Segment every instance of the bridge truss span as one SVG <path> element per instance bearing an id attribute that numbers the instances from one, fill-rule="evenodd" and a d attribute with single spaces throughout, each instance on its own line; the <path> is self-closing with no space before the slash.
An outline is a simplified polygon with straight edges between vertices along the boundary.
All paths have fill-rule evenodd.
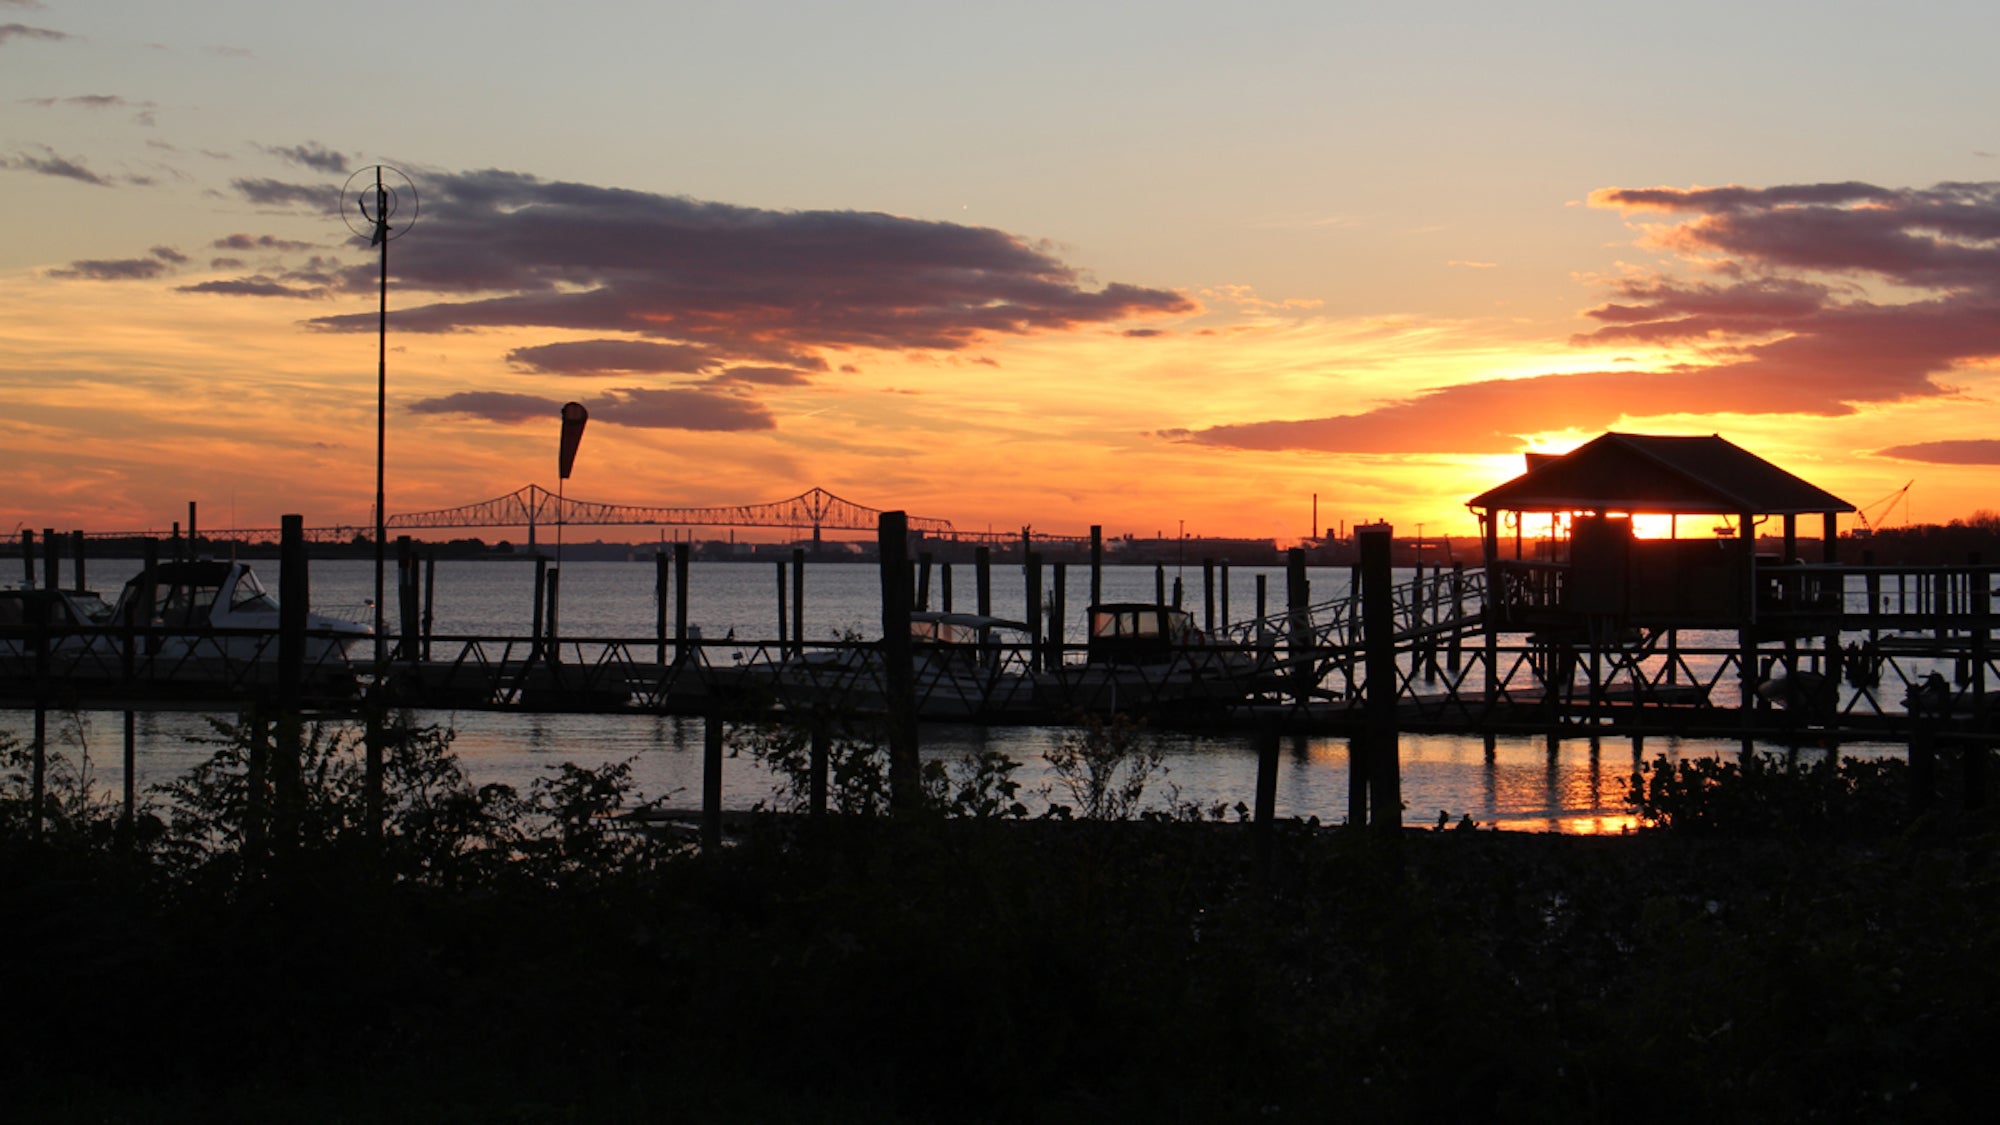
<path id="1" fill-rule="evenodd" d="M 385 523 L 394 530 L 491 527 L 528 527 L 531 531 L 538 526 L 666 526 L 757 527 L 811 530 L 816 540 L 823 530 L 875 531 L 882 512 L 844 499 L 818 487 L 789 499 L 765 504 L 700 507 L 658 507 L 606 504 L 560 496 L 532 483 L 512 493 L 476 503 L 438 510 L 391 515 Z M 908 518 L 910 530 L 938 538 L 953 534 L 950 520 L 912 516 Z"/>

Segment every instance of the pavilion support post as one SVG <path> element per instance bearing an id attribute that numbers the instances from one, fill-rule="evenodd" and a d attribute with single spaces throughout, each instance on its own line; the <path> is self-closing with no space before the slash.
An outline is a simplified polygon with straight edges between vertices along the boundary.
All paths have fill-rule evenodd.
<path id="1" fill-rule="evenodd" d="M 1507 612 L 1506 600 L 1507 592 L 1501 577 L 1498 534 L 1499 514 L 1498 510 L 1481 510 L 1480 519 L 1486 583 L 1483 635 L 1485 666 L 1483 680 L 1484 707 L 1483 719 L 1492 722 L 1499 700 L 1500 690 L 1498 641 L 1500 629 Z"/>
<path id="2" fill-rule="evenodd" d="M 1757 721 L 1758 651 L 1756 633 L 1759 576 L 1755 551 L 1754 514 L 1746 512 L 1738 514 L 1739 525 L 1737 542 L 1740 555 L 1737 571 L 1740 577 L 1738 640 L 1741 733 L 1740 750 L 1747 755 L 1754 751 L 1754 731 Z"/>

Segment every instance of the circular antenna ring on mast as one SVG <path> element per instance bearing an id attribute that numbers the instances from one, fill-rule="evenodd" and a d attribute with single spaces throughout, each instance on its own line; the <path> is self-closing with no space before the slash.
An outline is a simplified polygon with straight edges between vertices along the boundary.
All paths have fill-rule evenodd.
<path id="1" fill-rule="evenodd" d="M 341 195 L 341 214 L 344 222 L 357 236 L 368 239 L 372 245 L 399 238 L 416 223 L 419 211 L 418 194 L 413 181 L 399 169 L 388 165 L 374 165 L 355 170 L 344 184 Z"/>

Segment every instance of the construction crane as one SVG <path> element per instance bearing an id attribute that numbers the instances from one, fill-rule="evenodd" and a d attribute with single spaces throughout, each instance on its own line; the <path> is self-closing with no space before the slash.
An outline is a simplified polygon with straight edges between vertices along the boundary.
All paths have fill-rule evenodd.
<path id="1" fill-rule="evenodd" d="M 1856 515 L 1862 526 L 1852 534 L 1856 538 L 1869 538 L 1878 530 L 1898 504 L 1903 502 L 1914 481 L 1914 479 L 1888 495 L 1864 507 L 1857 509 Z M 1870 513 L 1879 510 L 1879 514 L 1871 521 Z"/>

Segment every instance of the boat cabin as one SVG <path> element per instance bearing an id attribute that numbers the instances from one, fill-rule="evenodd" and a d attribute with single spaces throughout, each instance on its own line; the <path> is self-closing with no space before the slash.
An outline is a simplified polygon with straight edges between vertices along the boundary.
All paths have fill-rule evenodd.
<path id="1" fill-rule="evenodd" d="M 1191 613 L 1168 605 L 1148 603 L 1111 603 L 1090 607 L 1086 655 L 1087 662 L 1093 664 L 1132 665 L 1163 663 L 1192 644 L 1201 644 L 1202 637 Z"/>
<path id="2" fill-rule="evenodd" d="M 1492 628 L 1547 631 L 1623 628 L 1738 628 L 1767 622 L 1809 631 L 1840 611 L 1836 581 L 1798 558 L 1798 517 L 1821 517 L 1822 562 L 1835 562 L 1836 515 L 1855 507 L 1718 436 L 1667 436 L 1607 433 L 1564 455 L 1530 455 L 1526 473 L 1467 502 L 1480 520 L 1487 562 Z M 1781 521 L 1783 554 L 1760 559 L 1756 551 L 1758 527 L 1775 517 Z M 1640 516 L 1665 521 L 1664 537 L 1640 537 L 1634 530 Z"/>
<path id="3" fill-rule="evenodd" d="M 274 626 L 279 604 L 248 567 L 238 563 L 205 559 L 179 562 L 164 562 L 129 581 L 118 599 L 117 619 L 175 627 L 195 627 L 232 624 L 242 615 L 249 615 L 259 621 L 268 616 Z"/>

